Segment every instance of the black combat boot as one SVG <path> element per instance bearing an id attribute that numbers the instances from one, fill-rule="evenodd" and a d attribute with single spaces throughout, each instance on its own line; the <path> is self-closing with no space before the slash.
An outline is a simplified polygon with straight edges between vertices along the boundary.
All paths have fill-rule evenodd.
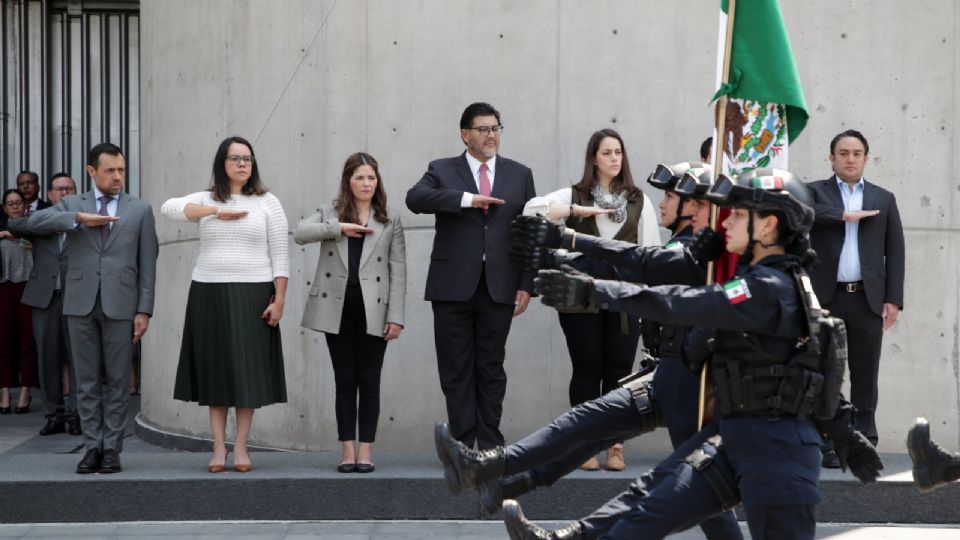
<path id="1" fill-rule="evenodd" d="M 451 436 L 446 422 L 439 421 L 435 426 L 435 444 L 437 454 L 444 466 L 444 476 L 450 490 L 454 495 L 458 495 L 472 488 L 485 481 L 493 479 L 502 475 L 505 467 L 505 453 L 503 447 L 479 451 L 471 449 Z"/>
<path id="2" fill-rule="evenodd" d="M 950 453 L 931 440 L 930 435 L 929 424 L 925 418 L 918 418 L 912 428 L 908 431 L 907 444 L 909 454 L 913 463 L 913 476 L 916 487 L 922 493 L 927 493 L 939 486 L 955 480 L 960 479 L 960 454 Z"/>
<path id="3" fill-rule="evenodd" d="M 481 504 L 485 512 L 492 515 L 500 510 L 505 499 L 515 499 L 520 495 L 533 491 L 537 487 L 530 472 L 524 472 L 518 474 L 494 479 L 483 483 L 479 489 Z"/>
<path id="4" fill-rule="evenodd" d="M 503 503 L 504 522 L 509 536 L 511 540 L 576 540 L 584 538 L 581 522 L 575 522 L 562 528 L 554 530 L 548 530 L 529 521 L 525 518 L 518 502 L 507 498 Z"/>

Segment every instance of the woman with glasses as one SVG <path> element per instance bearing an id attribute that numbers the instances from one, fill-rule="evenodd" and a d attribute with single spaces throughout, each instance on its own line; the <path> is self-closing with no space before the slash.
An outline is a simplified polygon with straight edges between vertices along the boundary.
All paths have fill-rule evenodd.
<path id="1" fill-rule="evenodd" d="M 380 377 L 387 343 L 400 335 L 404 322 L 406 279 L 404 232 L 399 215 L 388 210 L 386 195 L 376 160 L 367 153 L 359 152 L 348 157 L 343 168 L 338 194 L 332 204 L 298 223 L 293 238 L 299 245 L 320 241 L 321 247 L 315 276 L 308 298 L 301 326 L 325 333 L 334 371 L 336 392 L 335 411 L 343 458 L 336 469 L 343 473 L 368 473 L 374 470 L 371 454 L 379 416 Z"/>
<path id="2" fill-rule="evenodd" d="M 36 353 L 33 337 L 31 308 L 19 302 L 33 267 L 33 261 L 30 243 L 5 230 L 0 232 L 0 414 L 9 414 L 11 410 L 11 397 L 10 390 L 17 382 L 16 371 L 19 364 L 19 378 L 20 392 L 17 403 L 13 409 L 16 414 L 28 413 L 31 399 L 30 387 L 40 387 Z M 25 199 L 18 189 L 9 189 L 3 193 L 2 201 L 4 214 L 10 219 L 23 217 L 26 206 Z"/>
<path id="3" fill-rule="evenodd" d="M 623 140 L 613 129 L 602 129 L 592 134 L 587 145 L 581 179 L 574 185 L 527 201 L 524 210 L 524 215 L 540 215 L 582 233 L 635 243 L 641 246 L 660 245 L 660 239 L 655 211 L 650 201 L 634 184 Z M 632 371 L 640 336 L 639 319 L 623 314 L 602 310 L 598 313 L 559 313 L 560 324 L 565 336 L 572 365 L 569 397 L 572 406 L 597 398 L 618 387 L 618 381 Z M 625 468 L 622 443 L 617 443 L 607 451 L 606 469 L 619 471 Z M 601 466 L 597 457 L 592 457 L 580 467 L 585 470 L 597 470 Z"/>
<path id="4" fill-rule="evenodd" d="M 212 184 L 207 190 L 166 201 L 161 208 L 162 215 L 176 221 L 198 222 L 200 246 L 188 297 L 179 364 L 173 398 L 208 406 L 214 451 L 207 470 L 214 473 L 226 470 L 227 451 L 225 437 L 228 409 L 234 406 L 236 414 L 236 439 L 234 444 L 233 470 L 248 473 L 252 468 L 247 443 L 255 408 L 287 401 L 279 323 L 283 315 L 289 270 L 286 217 L 278 199 L 262 184 L 252 145 L 241 137 L 229 137 L 221 142 L 213 161 Z"/>

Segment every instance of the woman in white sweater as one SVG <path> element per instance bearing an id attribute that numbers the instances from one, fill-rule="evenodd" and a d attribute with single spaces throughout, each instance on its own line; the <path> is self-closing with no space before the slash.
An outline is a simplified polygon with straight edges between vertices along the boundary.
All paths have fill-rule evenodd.
<path id="1" fill-rule="evenodd" d="M 234 471 L 245 472 L 252 470 L 247 441 L 255 408 L 271 404 L 287 402 L 279 324 L 283 314 L 289 270 L 287 221 L 279 200 L 262 185 L 252 145 L 241 137 L 229 137 L 221 143 L 214 158 L 212 186 L 207 190 L 166 201 L 161 208 L 162 215 L 172 220 L 199 222 L 200 248 L 189 293 L 174 398 L 208 406 L 213 440 L 213 454 L 208 466 L 209 472 L 223 472 L 226 468 L 225 426 L 229 407 L 236 407 L 236 440 L 234 444 Z"/>
<path id="2" fill-rule="evenodd" d="M 603 129 L 592 134 L 587 146 L 582 177 L 577 184 L 527 201 L 524 210 L 524 215 L 542 215 L 555 222 L 565 222 L 567 226 L 582 233 L 636 243 L 642 246 L 659 245 L 660 240 L 656 214 L 650 201 L 633 182 L 626 151 L 621 137 L 615 130 Z M 570 405 L 574 406 L 598 397 L 616 388 L 620 379 L 632 371 L 640 337 L 639 322 L 637 318 L 602 310 L 597 314 L 577 313 L 560 313 L 559 318 L 566 340 L 572 364 L 572 373 L 569 389 Z M 622 444 L 618 443 L 607 451 L 606 469 L 621 471 L 624 467 Z M 594 456 L 582 465 L 584 470 L 597 470 L 600 462 Z"/>

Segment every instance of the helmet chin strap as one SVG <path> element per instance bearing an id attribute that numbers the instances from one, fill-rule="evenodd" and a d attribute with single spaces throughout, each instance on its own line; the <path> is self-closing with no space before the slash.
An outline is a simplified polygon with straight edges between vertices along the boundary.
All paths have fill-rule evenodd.
<path id="1" fill-rule="evenodd" d="M 683 220 L 692 220 L 693 215 L 682 215 L 682 208 L 685 203 L 687 199 L 683 197 L 679 197 L 675 214 L 676 216 L 674 220 L 670 224 L 665 227 L 672 232 L 676 232 L 679 225 Z"/>

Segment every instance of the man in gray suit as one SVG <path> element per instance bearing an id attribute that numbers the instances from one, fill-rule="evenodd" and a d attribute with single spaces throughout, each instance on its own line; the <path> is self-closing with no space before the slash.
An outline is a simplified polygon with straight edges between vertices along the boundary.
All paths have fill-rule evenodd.
<path id="1" fill-rule="evenodd" d="M 848 335 L 848 360 L 851 384 L 851 400 L 856 409 L 855 425 L 875 446 L 878 442 L 875 415 L 878 399 L 878 375 L 883 332 L 892 327 L 902 309 L 905 271 L 905 245 L 901 221 L 894 194 L 862 178 L 868 158 L 869 148 L 866 138 L 859 131 L 849 130 L 837 135 L 830 144 L 830 160 L 834 173 L 833 177 L 808 184 L 815 201 L 816 221 L 810 233 L 811 243 L 821 262 L 810 273 L 816 294 L 823 306 L 845 322 Z M 839 468 L 839 460 L 829 450 L 824 456 L 824 466 Z"/>
<path id="2" fill-rule="evenodd" d="M 33 268 L 22 297 L 21 302 L 32 307 L 32 323 L 39 363 L 43 413 L 47 422 L 40 432 L 41 437 L 69 431 L 70 435 L 81 435 L 81 429 L 76 410 L 76 384 L 72 364 L 68 361 L 69 351 L 66 322 L 63 313 L 62 295 L 67 268 L 67 250 L 66 233 L 51 235 L 33 236 L 26 228 L 27 216 L 8 221 L 9 231 L 32 240 Z M 77 194 L 76 183 L 67 173 L 57 173 L 50 180 L 48 194 L 49 203 L 58 204 L 65 196 Z M 65 403 L 64 397 L 63 372 L 64 366 L 68 366 L 71 392 Z"/>
<path id="3" fill-rule="evenodd" d="M 28 218 L 27 229 L 34 234 L 54 234 L 65 231 L 70 248 L 63 308 L 67 321 L 73 362 L 77 380 L 77 404 L 87 451 L 77 467 L 77 473 L 113 473 L 122 471 L 119 454 L 121 450 L 128 406 L 133 348 L 147 330 L 154 303 L 155 270 L 158 247 L 153 213 L 150 205 L 124 192 L 125 161 L 120 148 L 104 142 L 90 149 L 86 170 L 94 184 L 94 189 L 78 196 L 67 197 L 52 208 L 34 213 Z M 105 374 L 106 391 L 101 387 L 100 372 Z"/>

